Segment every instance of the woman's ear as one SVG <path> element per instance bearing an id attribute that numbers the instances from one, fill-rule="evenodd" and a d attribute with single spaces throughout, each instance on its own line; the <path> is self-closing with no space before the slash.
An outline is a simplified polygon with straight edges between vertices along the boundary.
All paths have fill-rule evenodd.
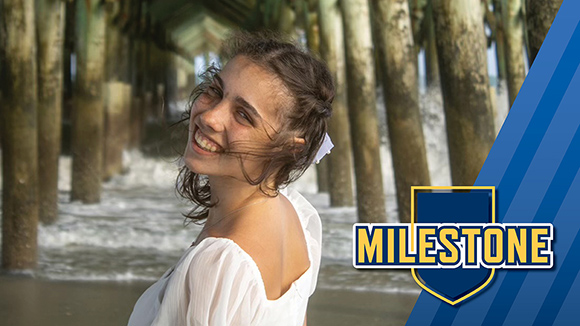
<path id="1" fill-rule="evenodd" d="M 294 142 L 298 144 L 305 145 L 305 139 L 301 137 L 294 137 Z"/>
<path id="2" fill-rule="evenodd" d="M 301 137 L 294 137 L 294 142 L 296 146 L 295 147 L 294 152 L 298 152 L 304 147 L 305 143 L 305 139 Z"/>

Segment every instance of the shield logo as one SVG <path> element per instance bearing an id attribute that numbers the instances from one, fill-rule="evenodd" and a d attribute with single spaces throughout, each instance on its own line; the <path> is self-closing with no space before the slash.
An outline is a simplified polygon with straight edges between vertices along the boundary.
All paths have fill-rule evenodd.
<path id="1" fill-rule="evenodd" d="M 414 223 L 495 223 L 495 187 L 469 186 L 452 186 L 446 187 L 424 186 L 412 187 L 411 212 L 411 229 L 414 230 Z M 425 290 L 448 304 L 455 305 L 465 300 L 484 289 L 492 281 L 495 269 L 487 269 L 482 266 L 475 268 L 468 268 L 460 266 L 454 269 L 411 269 L 415 281 Z"/>

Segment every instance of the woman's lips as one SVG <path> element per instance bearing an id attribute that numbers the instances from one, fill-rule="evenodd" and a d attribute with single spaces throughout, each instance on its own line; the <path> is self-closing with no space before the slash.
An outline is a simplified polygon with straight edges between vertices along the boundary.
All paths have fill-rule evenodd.
<path id="1" fill-rule="evenodd" d="M 195 143 L 195 147 L 201 150 L 205 153 L 217 154 L 223 151 L 223 147 L 218 144 L 202 133 L 200 129 L 196 125 L 196 129 L 194 131 L 192 142 Z"/>

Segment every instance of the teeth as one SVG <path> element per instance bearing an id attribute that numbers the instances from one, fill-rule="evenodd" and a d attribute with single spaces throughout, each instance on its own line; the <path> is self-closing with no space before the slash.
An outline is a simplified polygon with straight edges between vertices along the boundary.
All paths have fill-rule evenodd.
<path id="1" fill-rule="evenodd" d="M 194 137 L 197 144 L 203 149 L 210 152 L 217 152 L 217 147 L 211 144 L 204 138 L 200 135 L 199 131 L 195 133 Z"/>

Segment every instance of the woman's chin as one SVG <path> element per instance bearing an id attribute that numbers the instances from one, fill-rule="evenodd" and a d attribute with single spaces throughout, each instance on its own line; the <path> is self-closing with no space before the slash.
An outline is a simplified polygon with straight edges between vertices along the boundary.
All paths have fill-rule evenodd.
<path id="1" fill-rule="evenodd" d="M 205 171 L 204 167 L 203 169 L 203 164 L 197 160 L 190 158 L 185 157 L 187 158 L 184 158 L 184 163 L 187 168 L 192 172 L 196 173 L 197 174 L 208 174 L 206 173 L 210 171 Z"/>
<path id="2" fill-rule="evenodd" d="M 184 164 L 188 169 L 190 171 L 197 174 L 210 176 L 219 174 L 216 170 L 215 163 L 209 163 L 194 157 L 188 157 L 187 154 L 184 158 Z"/>

